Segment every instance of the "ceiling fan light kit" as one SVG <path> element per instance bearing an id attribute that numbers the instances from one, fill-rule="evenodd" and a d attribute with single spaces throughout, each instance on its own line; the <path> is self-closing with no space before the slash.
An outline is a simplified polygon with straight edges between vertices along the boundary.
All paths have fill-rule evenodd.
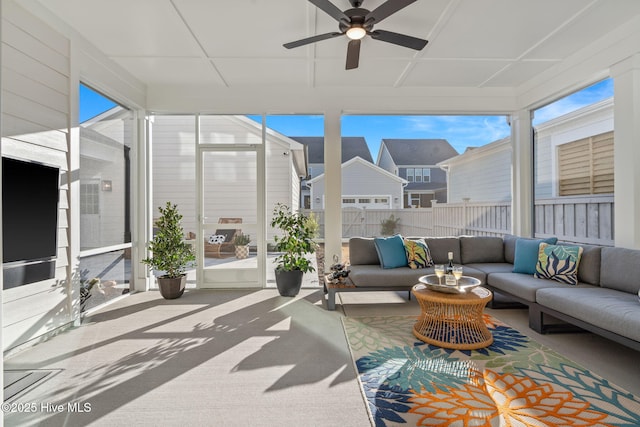
<path id="1" fill-rule="evenodd" d="M 393 14 L 418 0 L 388 0 L 372 11 L 360 7 L 363 0 L 349 0 L 353 8 L 342 11 L 328 0 L 308 0 L 314 5 L 338 21 L 340 31 L 322 34 L 284 44 L 283 46 L 289 49 L 340 36 L 345 35 L 350 39 L 347 49 L 346 70 L 358 68 L 361 41 L 367 34 L 373 39 L 421 51 L 427 44 L 427 40 L 393 32 L 381 30 L 373 30 L 373 26 Z"/>

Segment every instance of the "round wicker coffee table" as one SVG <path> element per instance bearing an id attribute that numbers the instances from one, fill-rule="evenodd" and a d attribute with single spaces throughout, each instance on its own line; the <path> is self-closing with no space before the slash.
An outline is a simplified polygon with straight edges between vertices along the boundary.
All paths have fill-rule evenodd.
<path id="1" fill-rule="evenodd" d="M 488 347 L 493 341 L 493 337 L 483 321 L 483 312 L 486 304 L 492 299 L 491 291 L 479 286 L 462 293 L 444 293 L 429 289 L 421 283 L 412 287 L 412 292 L 421 306 L 421 314 L 413 329 L 413 334 L 419 339 L 426 343 L 449 349 L 470 350 Z"/>

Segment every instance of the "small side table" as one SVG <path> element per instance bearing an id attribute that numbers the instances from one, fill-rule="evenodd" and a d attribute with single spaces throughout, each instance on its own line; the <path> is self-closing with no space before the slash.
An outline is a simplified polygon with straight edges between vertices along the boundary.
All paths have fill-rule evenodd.
<path id="1" fill-rule="evenodd" d="M 412 291 L 421 306 L 421 314 L 413 329 L 413 334 L 419 339 L 426 343 L 450 349 L 469 350 L 487 347 L 493 342 L 493 337 L 483 321 L 483 312 L 486 305 L 492 298 L 491 292 L 484 287 L 476 287 L 464 293 L 443 293 L 427 289 L 424 285 L 418 284 L 413 287 Z"/>

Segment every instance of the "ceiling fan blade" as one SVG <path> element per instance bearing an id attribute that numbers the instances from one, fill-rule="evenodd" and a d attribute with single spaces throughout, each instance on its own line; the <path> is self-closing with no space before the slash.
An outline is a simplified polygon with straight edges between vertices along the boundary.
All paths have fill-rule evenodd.
<path id="1" fill-rule="evenodd" d="M 287 43 L 283 45 L 285 48 L 289 49 L 301 46 L 320 41 L 336 37 L 343 35 L 343 33 L 339 32 L 334 32 L 330 33 L 327 33 L 310 37 L 292 42 Z"/>
<path id="2" fill-rule="evenodd" d="M 375 30 L 370 33 L 370 36 L 374 39 L 394 44 L 413 49 L 417 50 L 421 50 L 425 47 L 428 42 L 427 40 L 421 39 L 406 35 L 388 31 L 380 30 Z"/>
<path id="3" fill-rule="evenodd" d="M 417 0 L 387 0 L 387 1 L 372 11 L 367 14 L 365 18 L 365 22 L 370 21 L 374 23 L 378 23 L 384 19 L 409 5 L 415 2 Z"/>
<path id="4" fill-rule="evenodd" d="M 349 17 L 345 14 L 336 6 L 327 0 L 309 0 L 309 2 L 313 4 L 320 9 L 338 21 L 342 21 L 349 22 Z"/>
<path id="5" fill-rule="evenodd" d="M 355 40 L 351 40 L 348 45 L 346 63 L 346 70 L 358 68 L 361 42 L 360 38 Z"/>

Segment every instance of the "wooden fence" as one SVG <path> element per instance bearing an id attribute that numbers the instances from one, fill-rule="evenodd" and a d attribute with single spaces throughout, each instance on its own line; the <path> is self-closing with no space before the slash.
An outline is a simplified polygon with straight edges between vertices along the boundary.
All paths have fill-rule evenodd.
<path id="1" fill-rule="evenodd" d="M 511 233 L 511 202 L 497 202 L 477 203 L 464 202 L 460 203 L 440 204 L 434 203 L 433 208 L 414 208 L 397 210 L 379 209 L 342 209 L 342 238 L 358 236 L 372 237 L 382 235 L 382 222 L 391 218 L 398 219 L 397 225 L 393 232 L 408 236 L 453 236 L 466 235 L 501 236 Z M 547 199 L 535 200 L 535 237 L 557 237 L 560 241 L 610 246 L 614 245 L 614 209 L 613 196 L 596 196 Z M 324 211 L 320 210 L 306 211 L 306 213 L 314 213 L 320 225 L 320 236 L 324 237 Z"/>

